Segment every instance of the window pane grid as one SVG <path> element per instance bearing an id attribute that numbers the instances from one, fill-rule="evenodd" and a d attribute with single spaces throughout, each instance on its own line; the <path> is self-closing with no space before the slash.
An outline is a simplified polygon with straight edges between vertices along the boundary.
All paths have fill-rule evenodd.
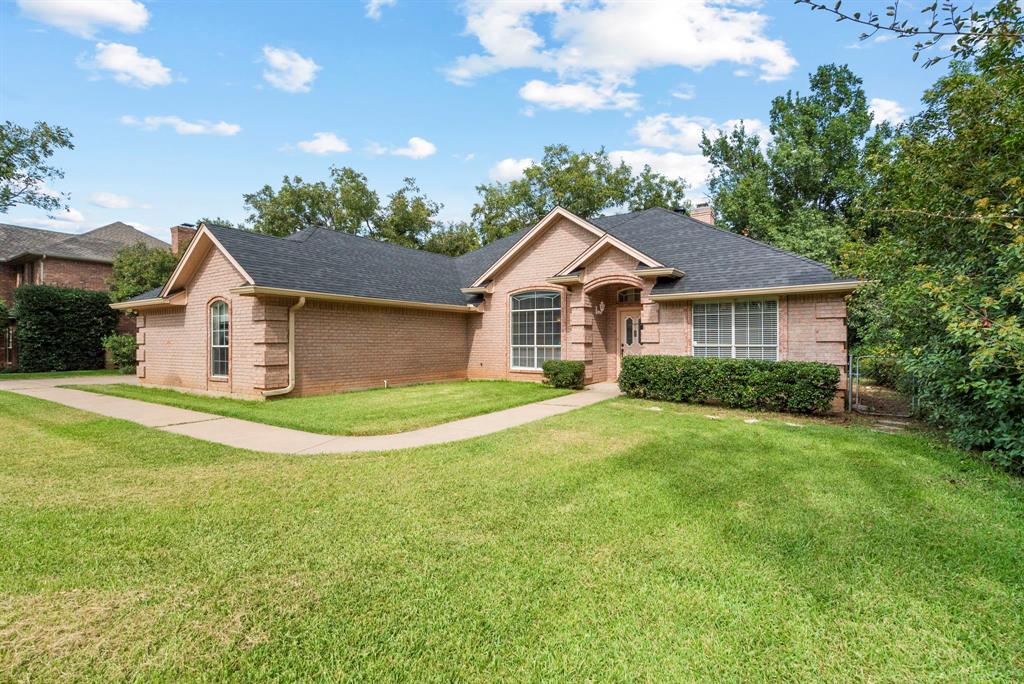
<path id="1" fill-rule="evenodd" d="M 210 305 L 211 324 L 210 328 L 211 360 L 211 375 L 216 376 L 227 376 L 229 371 L 229 331 L 228 308 L 227 304 L 221 300 Z"/>
<path id="2" fill-rule="evenodd" d="M 777 300 L 744 300 L 732 302 L 694 302 L 693 307 L 693 356 L 708 357 L 777 360 L 778 324 Z"/>
<path id="3" fill-rule="evenodd" d="M 561 293 L 541 292 L 522 293 L 513 296 L 511 304 L 511 366 L 516 369 L 540 369 L 546 360 L 560 360 L 561 342 Z"/>

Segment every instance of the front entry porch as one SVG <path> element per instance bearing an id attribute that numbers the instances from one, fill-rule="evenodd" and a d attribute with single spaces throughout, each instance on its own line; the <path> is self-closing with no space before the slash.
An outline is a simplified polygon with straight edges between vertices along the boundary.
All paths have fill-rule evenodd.
<path id="1" fill-rule="evenodd" d="M 651 304 L 646 298 L 645 283 L 639 278 L 624 276 L 570 289 L 569 342 L 569 358 L 584 361 L 586 365 L 585 382 L 591 384 L 617 381 L 623 356 L 643 353 L 643 345 L 645 340 L 644 309 Z"/>

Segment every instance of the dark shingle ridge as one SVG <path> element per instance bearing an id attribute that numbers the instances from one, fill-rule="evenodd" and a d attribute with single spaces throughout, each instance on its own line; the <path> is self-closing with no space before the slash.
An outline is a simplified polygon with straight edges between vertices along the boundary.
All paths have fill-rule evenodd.
<path id="1" fill-rule="evenodd" d="M 770 249 L 778 253 L 797 258 L 812 264 L 829 270 L 833 270 L 828 265 L 797 253 L 788 251 L 773 245 L 704 222 L 687 215 L 662 207 L 655 207 L 650 210 L 658 210 L 669 213 L 677 217 L 686 219 L 689 222 L 701 228 L 707 229 L 739 239 L 748 241 L 762 247 Z"/>

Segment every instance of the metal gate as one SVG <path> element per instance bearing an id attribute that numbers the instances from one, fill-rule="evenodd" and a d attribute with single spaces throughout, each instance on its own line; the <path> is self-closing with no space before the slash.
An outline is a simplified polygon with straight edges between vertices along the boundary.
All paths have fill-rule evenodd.
<path id="1" fill-rule="evenodd" d="M 848 377 L 847 410 L 871 415 L 907 418 L 918 412 L 918 396 L 915 390 L 916 382 L 911 379 L 909 383 L 909 396 L 905 396 L 895 389 L 873 385 L 865 385 L 862 373 L 862 360 L 897 360 L 893 357 L 880 355 L 866 355 L 858 356 L 850 355 L 848 363 Z"/>

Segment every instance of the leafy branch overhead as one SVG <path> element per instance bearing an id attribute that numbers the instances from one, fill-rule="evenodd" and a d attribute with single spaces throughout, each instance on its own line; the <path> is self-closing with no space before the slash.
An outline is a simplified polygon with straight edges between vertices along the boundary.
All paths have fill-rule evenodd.
<path id="1" fill-rule="evenodd" d="M 912 58 L 915 62 L 923 52 L 952 39 L 948 55 L 933 55 L 926 60 L 925 66 L 931 66 L 951 56 L 955 58 L 967 58 L 984 43 L 999 45 L 1011 45 L 1024 37 L 1024 22 L 1015 8 L 1018 0 L 1000 0 L 988 10 L 976 10 L 972 4 L 962 8 L 950 2 L 933 2 L 919 10 L 924 17 L 924 23 L 916 24 L 902 17 L 899 0 L 886 7 L 883 16 L 873 11 L 843 11 L 842 0 L 827 4 L 815 0 L 794 0 L 796 4 L 808 5 L 812 10 L 821 11 L 834 15 L 837 22 L 849 21 L 868 28 L 859 37 L 863 41 L 881 32 L 891 32 L 899 38 L 916 39 Z"/>
<path id="2" fill-rule="evenodd" d="M 6 120 L 0 127 L 0 213 L 5 213 L 14 206 L 19 204 L 36 207 L 45 211 L 54 212 L 68 209 L 67 195 L 55 192 L 47 187 L 47 183 L 64 177 L 63 171 L 48 161 L 59 149 L 73 149 L 72 134 L 68 129 L 39 121 L 30 129 Z"/>

